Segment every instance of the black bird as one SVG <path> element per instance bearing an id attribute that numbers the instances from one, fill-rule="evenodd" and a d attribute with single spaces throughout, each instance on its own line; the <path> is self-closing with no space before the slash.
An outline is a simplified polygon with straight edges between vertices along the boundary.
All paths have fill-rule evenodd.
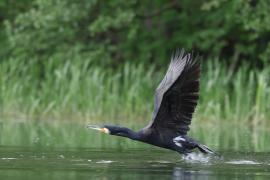
<path id="1" fill-rule="evenodd" d="M 201 144 L 197 141 L 187 136 L 187 132 L 189 131 L 189 126 L 191 123 L 192 115 L 195 110 L 199 97 L 200 60 L 199 56 L 195 57 L 190 54 L 178 49 L 172 54 L 171 61 L 165 76 L 155 91 L 155 96 L 154 111 L 152 116 L 152 120 L 146 127 L 139 131 L 135 132 L 125 127 L 121 127 L 106 125 L 102 126 L 88 125 L 87 128 L 95 129 L 108 134 L 125 137 L 160 147 L 176 151 L 182 154 L 189 154 L 193 149 L 198 148 L 201 152 L 209 154 L 217 154 L 206 146 Z"/>

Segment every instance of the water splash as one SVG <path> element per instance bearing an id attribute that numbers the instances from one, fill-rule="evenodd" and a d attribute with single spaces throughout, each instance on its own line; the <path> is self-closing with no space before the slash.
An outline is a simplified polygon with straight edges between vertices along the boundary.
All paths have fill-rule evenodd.
<path id="1" fill-rule="evenodd" d="M 193 153 L 186 154 L 188 155 L 183 155 L 182 158 L 184 161 L 191 163 L 209 163 L 211 159 L 211 156 L 209 155 L 204 155 L 206 154 L 191 152 Z"/>

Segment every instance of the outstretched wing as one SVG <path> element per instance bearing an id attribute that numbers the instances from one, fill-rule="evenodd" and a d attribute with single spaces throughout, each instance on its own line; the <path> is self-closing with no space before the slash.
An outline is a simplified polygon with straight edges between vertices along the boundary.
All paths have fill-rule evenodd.
<path id="1" fill-rule="evenodd" d="M 200 63 L 197 57 L 193 58 L 191 54 L 185 54 L 183 49 L 182 51 L 177 50 L 172 56 L 170 64 L 168 69 L 164 78 L 161 82 L 156 90 L 155 96 L 155 100 L 154 109 L 152 120 L 146 128 L 153 128 L 157 130 L 161 129 L 168 129 L 173 132 L 177 134 L 185 135 L 189 129 L 189 126 L 191 122 L 192 115 L 195 110 L 199 96 L 199 87 L 200 67 Z"/>

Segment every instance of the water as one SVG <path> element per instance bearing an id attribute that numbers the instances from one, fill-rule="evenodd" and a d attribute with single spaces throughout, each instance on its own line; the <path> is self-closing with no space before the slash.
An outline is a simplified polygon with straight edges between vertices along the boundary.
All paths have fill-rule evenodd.
<path id="1" fill-rule="evenodd" d="M 117 179 L 115 180 L 124 179 L 171 179 L 175 180 L 186 179 L 208 179 L 270 179 L 270 153 L 242 153 L 222 152 L 222 158 L 216 158 L 205 156 L 201 154 L 194 153 L 186 157 L 182 157 L 178 154 L 170 151 L 159 149 L 137 149 L 123 150 L 111 149 L 107 150 L 93 149 L 76 149 L 68 148 L 46 149 L 14 147 L 0 147 L 0 175 L 1 179 L 42 179 L 46 180 L 59 179 L 63 179 L 67 180 L 72 179 Z"/>

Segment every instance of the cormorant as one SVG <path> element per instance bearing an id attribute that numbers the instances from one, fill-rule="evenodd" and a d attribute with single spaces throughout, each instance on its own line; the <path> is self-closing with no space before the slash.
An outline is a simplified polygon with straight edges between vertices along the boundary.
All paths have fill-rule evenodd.
<path id="1" fill-rule="evenodd" d="M 100 126 L 92 125 L 88 125 L 87 128 L 95 129 L 108 134 L 125 137 L 160 147 L 176 151 L 182 154 L 189 154 L 193 149 L 197 148 L 202 152 L 208 154 L 217 154 L 206 146 L 187 136 L 187 132 L 189 131 L 189 126 L 191 123 L 192 115 L 195 110 L 199 97 L 200 60 L 199 56 L 195 57 L 190 53 L 186 53 L 182 50 L 177 49 L 172 55 L 170 64 L 164 78 L 160 83 L 155 92 L 155 98 L 154 109 L 151 122 L 141 130 L 137 132 L 135 132 L 125 127 L 120 127 L 108 125 Z"/>

